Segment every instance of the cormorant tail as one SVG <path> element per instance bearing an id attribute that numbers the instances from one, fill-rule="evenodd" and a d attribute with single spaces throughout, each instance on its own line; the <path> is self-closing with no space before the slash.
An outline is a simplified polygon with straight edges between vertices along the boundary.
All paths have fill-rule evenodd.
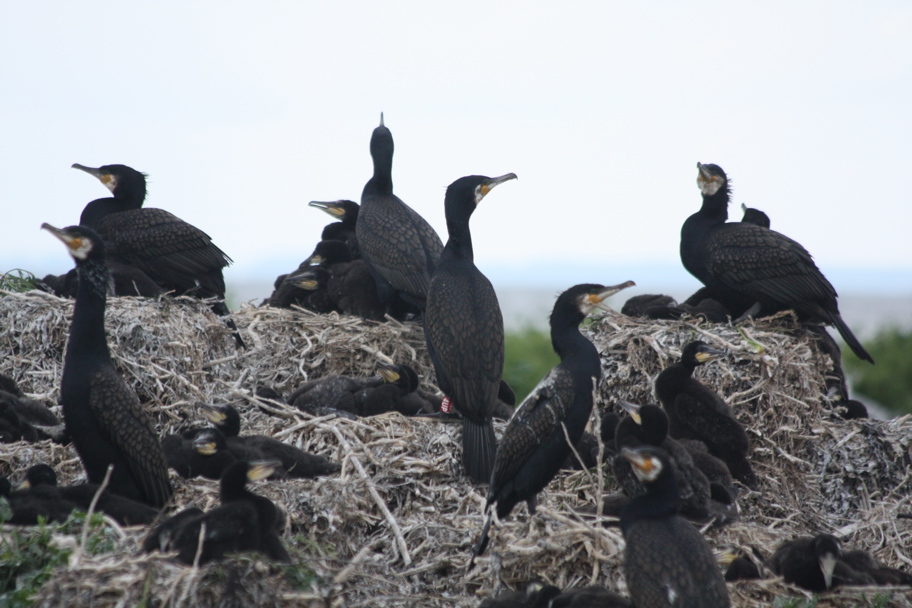
<path id="1" fill-rule="evenodd" d="M 855 336 L 851 330 L 845 323 L 839 314 L 832 315 L 832 320 L 836 328 L 843 339 L 851 349 L 859 358 L 874 364 L 874 360 L 864 348 Z"/>
<path id="2" fill-rule="evenodd" d="M 478 483 L 486 483 L 490 482 L 493 469 L 496 451 L 496 439 L 491 417 L 480 423 L 474 422 L 468 418 L 464 418 L 463 435 L 463 462 L 467 475 Z"/>

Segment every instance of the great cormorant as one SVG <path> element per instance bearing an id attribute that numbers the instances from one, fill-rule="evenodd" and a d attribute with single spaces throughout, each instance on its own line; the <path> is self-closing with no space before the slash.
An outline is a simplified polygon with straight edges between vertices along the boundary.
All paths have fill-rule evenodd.
<path id="1" fill-rule="evenodd" d="M 876 584 L 872 576 L 868 573 L 856 570 L 842 560 L 842 549 L 840 543 L 834 536 L 827 534 L 819 534 L 813 537 L 802 536 L 781 543 L 768 562 L 775 574 L 782 575 L 785 581 L 815 592 L 827 591 L 839 585 L 872 585 Z"/>
<path id="2" fill-rule="evenodd" d="M 525 501 L 533 513 L 536 495 L 552 480 L 571 451 L 570 445 L 578 441 L 590 417 L 593 405 L 593 392 L 602 375 L 599 353 L 591 341 L 581 334 L 579 326 L 586 316 L 612 295 L 623 289 L 635 285 L 631 280 L 622 284 L 608 287 L 594 284 L 575 285 L 557 297 L 550 319 L 552 345 L 561 360 L 542 380 L 517 408 L 509 421 L 499 444 L 486 501 L 486 511 L 496 504 L 498 518 L 506 518 L 520 501 Z M 487 545 L 489 530 L 494 513 L 487 520 L 474 556 L 482 555 Z"/>
<path id="3" fill-rule="evenodd" d="M 153 530 L 142 545 L 145 551 L 178 551 L 178 559 L 187 564 L 194 564 L 198 553 L 200 565 L 224 558 L 227 554 L 251 551 L 258 552 L 275 561 L 289 561 L 289 557 L 278 536 L 277 525 L 279 518 L 278 508 L 268 499 L 250 492 L 245 486 L 248 481 L 256 481 L 270 476 L 276 463 L 268 462 L 251 463 L 240 461 L 230 466 L 223 474 L 220 481 L 221 506 L 203 514 L 196 507 L 179 513 Z"/>
<path id="4" fill-rule="evenodd" d="M 105 263 L 105 246 L 98 234 L 90 228 L 75 226 L 59 229 L 45 223 L 41 226 L 62 241 L 75 261 L 79 272 L 79 284 L 64 362 L 60 395 L 66 429 L 86 470 L 89 482 L 99 484 L 104 478 L 109 465 L 115 465 L 107 488 L 112 492 L 158 507 L 164 506 L 171 494 L 167 463 L 150 417 L 112 364 L 104 329 L 107 273 Z"/>
<path id="5" fill-rule="evenodd" d="M 384 124 L 381 114 L 381 124 L 373 131 L 370 148 L 374 169 L 373 175 L 363 189 L 356 229 L 357 238 L 362 257 L 373 272 L 381 298 L 390 307 L 396 294 L 419 311 L 424 309 L 431 278 L 443 249 L 443 244 L 437 234 L 427 221 L 394 194 L 391 175 L 394 147 L 391 132 Z"/>
<path id="6" fill-rule="evenodd" d="M 794 309 L 800 317 L 834 326 L 858 357 L 873 363 L 872 359 L 843 320 L 839 312 L 836 291 L 814 263 L 809 253 L 797 242 L 779 233 L 751 223 L 727 222 L 730 191 L 727 175 L 718 165 L 698 163 L 698 182 L 703 198 L 702 208 L 685 221 L 681 229 L 680 254 L 684 267 L 708 288 L 708 296 L 719 301 L 736 317 L 770 314 L 787 309 Z"/>
<path id="7" fill-rule="evenodd" d="M 650 445 L 632 449 L 625 448 L 622 452 L 647 490 L 646 494 L 632 499 L 622 510 L 620 520 L 621 529 L 626 543 L 623 565 L 624 575 L 633 604 L 639 608 L 690 606 L 702 608 L 727 608 L 730 603 L 725 581 L 710 548 L 699 531 L 679 514 L 680 504 L 676 480 L 667 453 Z"/>
<path id="8" fill-rule="evenodd" d="M 74 164 L 73 168 L 80 169 L 99 179 L 112 193 L 113 197 L 93 200 L 85 206 L 80 218 L 80 225 L 95 230 L 104 240 L 109 260 L 136 268 L 167 291 L 204 298 L 218 298 L 212 306 L 212 311 L 221 316 L 231 315 L 225 303 L 225 285 L 222 270 L 233 261 L 214 244 L 206 233 L 165 210 L 143 207 L 146 191 L 145 175 L 125 165 L 108 165 L 97 168 Z M 234 331 L 235 339 L 240 347 L 245 345 L 230 317 L 225 321 Z"/>
<path id="9" fill-rule="evenodd" d="M 475 267 L 469 220 L 479 203 L 494 187 L 517 177 L 511 173 L 499 177 L 467 176 L 454 181 L 446 190 L 445 209 L 449 237 L 428 289 L 424 325 L 427 348 L 435 369 L 438 387 L 452 401 L 453 407 L 463 418 L 463 462 L 466 473 L 475 481 L 482 483 L 490 480 L 496 449 L 492 415 L 500 388 L 504 362 L 504 333 L 502 316 L 495 291 L 489 280 Z"/>
<path id="10" fill-rule="evenodd" d="M 663 370 L 657 377 L 655 383 L 655 392 L 665 409 L 670 423 L 669 434 L 676 439 L 694 439 L 704 442 L 711 454 L 721 459 L 727 464 L 732 476 L 751 487 L 756 487 L 757 480 L 747 456 L 749 452 L 749 439 L 743 427 L 734 416 L 731 409 L 720 396 L 692 376 L 697 366 L 716 359 L 725 354 L 700 341 L 692 341 L 684 347 L 680 360 Z"/>
<path id="11" fill-rule="evenodd" d="M 321 240 L 337 240 L 345 242 L 349 248 L 353 259 L 361 259 L 360 250 L 358 246 L 356 232 L 356 225 L 361 205 L 353 201 L 347 200 L 339 200 L 330 202 L 311 201 L 308 205 L 321 210 L 338 220 L 325 226 L 321 234 Z"/>
<path id="12" fill-rule="evenodd" d="M 274 438 L 262 435 L 240 435 L 241 420 L 238 411 L 230 404 L 220 404 L 216 405 L 202 405 L 204 414 L 225 436 L 228 448 L 238 459 L 243 460 L 254 456 L 266 460 L 273 460 L 279 463 L 275 470 L 284 476 L 294 478 L 308 478 L 335 473 L 341 470 L 341 465 L 321 456 L 309 453 Z"/>

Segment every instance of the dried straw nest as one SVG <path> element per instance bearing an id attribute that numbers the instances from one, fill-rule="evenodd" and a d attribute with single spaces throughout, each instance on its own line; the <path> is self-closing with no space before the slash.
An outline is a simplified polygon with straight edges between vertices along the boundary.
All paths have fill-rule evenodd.
<path id="1" fill-rule="evenodd" d="M 257 387 L 267 385 L 286 395 L 304 380 L 337 373 L 372 375 L 379 359 L 411 364 L 424 379 L 433 378 L 420 326 L 265 308 L 243 308 L 234 318 L 250 348 L 238 352 L 228 329 L 201 303 L 184 297 L 159 301 L 119 298 L 108 301 L 108 339 L 118 367 L 157 419 L 162 434 L 198 417 L 196 403 L 230 402 L 241 410 L 247 432 L 268 434 L 344 463 L 341 475 L 315 480 L 260 482 L 255 489 L 281 505 L 289 514 L 285 539 L 296 565 L 285 568 L 248 556 L 196 569 L 178 565 L 161 556 L 136 553 L 145 530 L 112 526 L 117 550 L 97 556 L 77 555 L 42 587 L 37 605 L 154 606 L 474 606 L 501 587 L 539 577 L 562 587 L 596 583 L 623 589 L 620 555 L 624 543 L 618 529 L 581 512 L 601 502 L 599 497 L 616 489 L 611 479 L 588 471 L 561 474 L 541 495 L 538 514 L 529 518 L 523 506 L 493 531 L 489 552 L 468 575 L 464 569 L 483 522 L 484 488 L 473 487 L 460 473 L 460 425 L 386 415 L 368 419 L 315 418 L 278 403 L 263 404 L 253 397 Z M 909 568 L 912 524 L 895 516 L 912 510 L 910 452 L 912 420 L 844 422 L 834 417 L 823 397 L 823 376 L 830 362 L 810 336 L 785 314 L 738 330 L 730 326 L 633 319 L 611 313 L 588 327 L 602 355 L 605 378 L 597 395 L 600 413 L 616 408 L 617 399 L 651 402 L 652 379 L 694 337 L 728 349 L 732 355 L 697 372 L 732 404 L 753 440 L 752 461 L 762 481 L 759 490 L 741 497 L 742 520 L 730 526 L 705 530 L 712 547 L 752 544 L 769 553 L 781 540 L 800 533 L 835 532 L 847 545 L 867 548 L 888 565 Z M 56 402 L 72 303 L 38 292 L 0 294 L 0 371 L 13 376 L 28 395 Z M 73 449 L 48 443 L 0 445 L 0 475 L 43 461 L 53 464 L 66 484 L 83 476 Z M 775 580 L 730 585 L 734 606 L 770 606 L 776 597 L 800 596 L 802 592 Z M 206 509 L 217 503 L 217 482 L 174 478 L 176 509 L 195 504 Z M 836 607 L 866 605 L 878 593 L 893 596 L 887 605 L 912 606 L 907 590 L 869 589 L 831 593 L 823 603 Z"/>

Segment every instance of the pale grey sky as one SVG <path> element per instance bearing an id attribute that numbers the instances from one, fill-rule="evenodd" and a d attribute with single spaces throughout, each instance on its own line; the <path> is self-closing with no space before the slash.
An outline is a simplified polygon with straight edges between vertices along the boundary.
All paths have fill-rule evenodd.
<path id="1" fill-rule="evenodd" d="M 107 195 L 101 183 L 69 166 L 123 163 L 149 174 L 148 206 L 162 207 L 205 230 L 237 263 L 225 273 L 229 283 L 292 268 L 310 252 L 328 216 L 305 206 L 309 200 L 357 199 L 372 170 L 367 144 L 382 110 L 396 141 L 393 180 L 397 194 L 427 218 L 446 240 L 443 207 L 444 188 L 461 175 L 517 173 L 520 178 L 497 189 L 475 214 L 472 225 L 478 265 L 483 269 L 551 260 L 617 266 L 639 262 L 677 263 L 680 224 L 700 206 L 696 161 L 718 163 L 734 183 L 733 217 L 742 201 L 768 211 L 775 228 L 804 244 L 823 268 L 912 268 L 910 172 L 912 160 L 912 4 L 905 2 L 573 2 L 569 3 L 417 2 L 26 2 L 5 4 L 0 25 L 0 152 L 4 239 L 0 240 L 0 271 L 15 267 L 63 272 L 72 264 L 57 241 L 39 230 L 40 223 L 73 224 L 88 201 Z M 637 276 L 605 276 L 590 280 L 619 281 Z"/>

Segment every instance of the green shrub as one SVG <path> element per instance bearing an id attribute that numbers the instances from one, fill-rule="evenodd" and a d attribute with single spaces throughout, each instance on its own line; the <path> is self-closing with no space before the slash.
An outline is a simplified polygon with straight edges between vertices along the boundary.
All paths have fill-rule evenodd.
<path id="1" fill-rule="evenodd" d="M 528 327 L 520 332 L 510 332 L 505 335 L 505 364 L 503 378 L 513 389 L 516 394 L 518 405 L 559 360 L 552 347 L 549 333 Z"/>
<path id="2" fill-rule="evenodd" d="M 889 408 L 903 413 L 912 412 L 912 331 L 903 331 L 894 328 L 882 331 L 872 340 L 866 341 L 865 347 L 877 363 L 872 365 L 859 359 L 847 348 L 843 348 L 843 362 L 852 380 L 853 389 Z"/>

